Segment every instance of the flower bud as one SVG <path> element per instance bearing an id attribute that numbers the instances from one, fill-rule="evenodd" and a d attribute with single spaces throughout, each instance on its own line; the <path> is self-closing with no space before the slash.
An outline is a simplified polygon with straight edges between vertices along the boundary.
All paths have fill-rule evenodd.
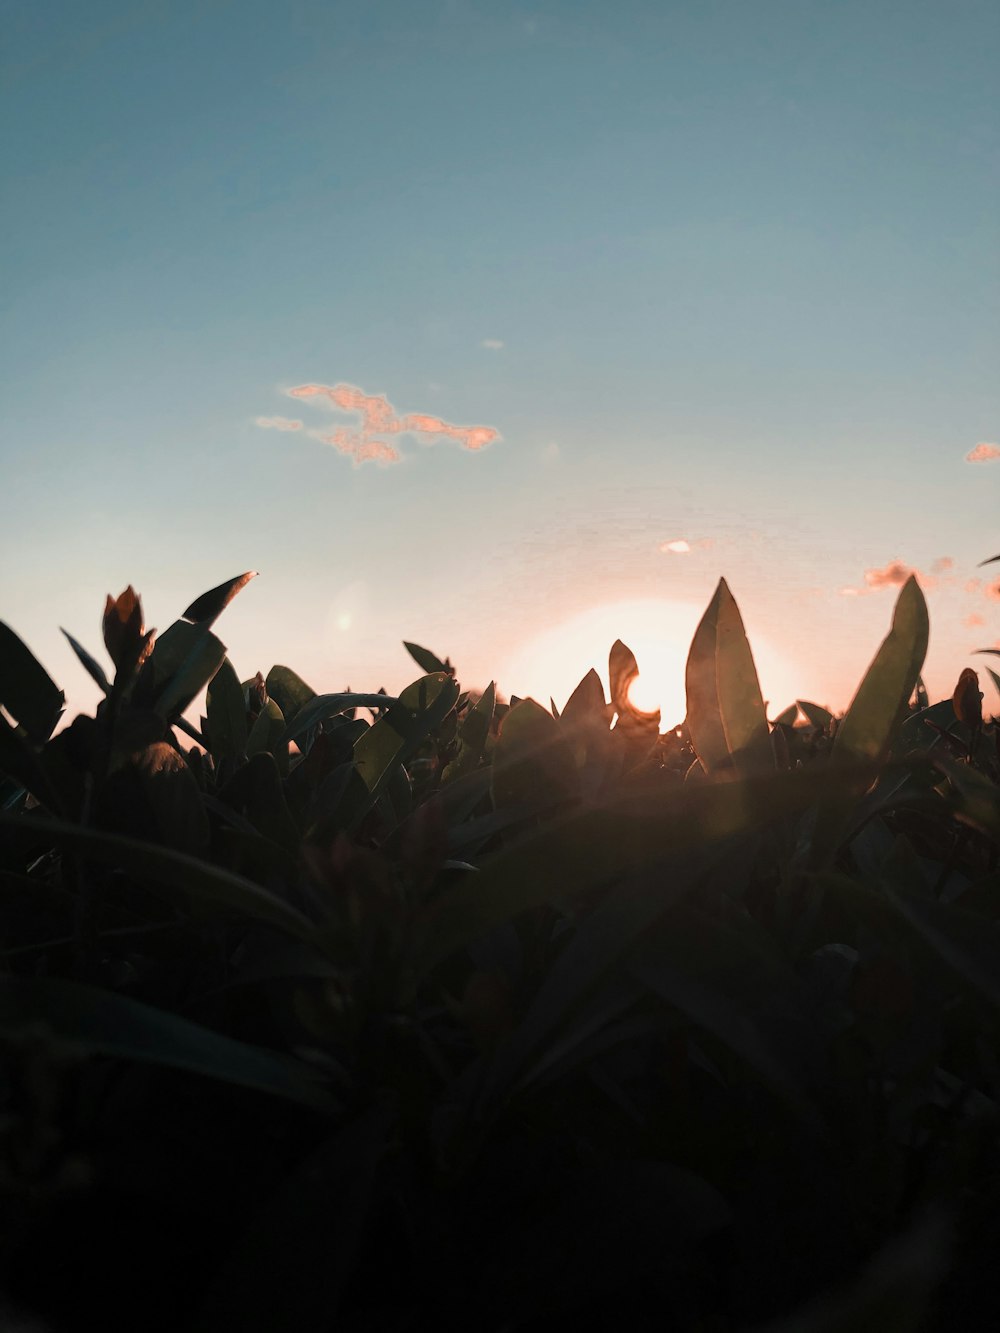
<path id="1" fill-rule="evenodd" d="M 953 695 L 953 708 L 957 719 L 974 731 L 982 725 L 982 703 L 983 695 L 979 688 L 978 676 L 975 670 L 967 667 L 962 670 Z"/>

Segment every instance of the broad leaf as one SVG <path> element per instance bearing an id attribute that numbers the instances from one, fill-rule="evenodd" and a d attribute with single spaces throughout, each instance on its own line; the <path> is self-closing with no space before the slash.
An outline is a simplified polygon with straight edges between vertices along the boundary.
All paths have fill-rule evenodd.
<path id="1" fill-rule="evenodd" d="M 243 691 L 239 678 L 230 660 L 226 656 L 208 687 L 206 700 L 208 737 L 213 757 L 217 760 L 223 757 L 241 759 L 247 753 L 247 714 Z"/>
<path id="2" fill-rule="evenodd" d="M 32 741 L 39 744 L 45 741 L 52 733 L 63 711 L 65 696 L 58 688 L 24 642 L 4 622 L 0 622 L 0 703 L 25 730 Z"/>
<path id="3" fill-rule="evenodd" d="M 292 721 L 303 707 L 317 697 L 316 692 L 291 669 L 281 665 L 274 665 L 266 676 L 266 687 L 268 695 L 277 703 L 287 724 Z"/>
<path id="4" fill-rule="evenodd" d="M 56 978 L 0 978 L 0 1024 L 6 1032 L 43 1023 L 59 1038 L 79 1044 L 87 1054 L 155 1064 L 194 1073 L 213 1080 L 259 1091 L 320 1111 L 333 1112 L 338 1108 L 332 1096 L 310 1079 L 303 1066 L 274 1053 L 228 1037 L 173 1014 L 106 990 Z"/>
<path id="5" fill-rule="evenodd" d="M 502 809 L 530 802 L 557 802 L 578 793 L 578 781 L 575 761 L 558 722 L 533 699 L 522 701 L 505 716 L 493 755 L 492 771 L 492 795 L 495 808 Z"/>
<path id="6" fill-rule="evenodd" d="M 0 817 L 0 829 L 22 830 L 27 822 L 35 836 L 44 834 L 76 848 L 89 859 L 120 868 L 129 874 L 156 884 L 184 911 L 194 903 L 273 925 L 298 938 L 314 942 L 315 930 L 308 918 L 280 898 L 250 881 L 195 858 L 167 848 L 55 819 L 27 821 L 22 817 L 2 813 Z"/>

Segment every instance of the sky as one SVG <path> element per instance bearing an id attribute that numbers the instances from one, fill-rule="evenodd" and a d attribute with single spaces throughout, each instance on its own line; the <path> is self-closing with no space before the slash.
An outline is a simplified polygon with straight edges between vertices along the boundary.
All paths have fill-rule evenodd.
<path id="1" fill-rule="evenodd" d="M 260 571 L 215 626 L 241 678 L 283 662 L 319 690 L 400 688 L 420 674 L 402 640 L 450 657 L 464 686 L 557 700 L 623 636 L 673 712 L 687 643 L 721 576 L 741 611 L 773 714 L 799 696 L 842 711 L 887 630 L 900 584 L 915 570 L 928 599 L 932 636 L 924 675 L 933 699 L 949 696 L 964 665 L 978 667 L 989 707 L 1000 708 L 975 649 L 1000 644 L 1000 565 L 978 565 L 1000 551 L 1000 14 L 994 0 L 687 0 L 368 0 L 165 0 L 37 1 L 7 8 L 0 60 L 0 175 L 5 243 L 0 261 L 0 617 L 22 636 L 67 694 L 70 718 L 99 698 L 59 629 L 98 653 L 104 596 L 135 586 L 150 625 L 165 629 L 199 593 L 246 569 Z"/>

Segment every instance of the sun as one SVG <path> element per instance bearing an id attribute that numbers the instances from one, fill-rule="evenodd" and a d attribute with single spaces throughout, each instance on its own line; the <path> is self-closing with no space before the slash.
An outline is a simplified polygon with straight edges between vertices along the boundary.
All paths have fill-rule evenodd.
<path id="1" fill-rule="evenodd" d="M 608 696 L 608 654 L 614 641 L 620 638 L 634 653 L 641 673 L 628 692 L 631 702 L 642 711 L 652 712 L 660 708 L 662 731 L 680 724 L 686 715 L 684 672 L 689 647 L 704 608 L 690 603 L 653 598 L 624 601 L 596 607 L 575 616 L 528 641 L 511 655 L 498 674 L 498 686 L 504 693 L 533 698 L 547 706 L 551 697 L 560 709 L 588 669 L 596 668 Z M 764 697 L 771 717 L 793 701 L 802 684 L 794 665 L 749 626 L 747 630 Z"/>

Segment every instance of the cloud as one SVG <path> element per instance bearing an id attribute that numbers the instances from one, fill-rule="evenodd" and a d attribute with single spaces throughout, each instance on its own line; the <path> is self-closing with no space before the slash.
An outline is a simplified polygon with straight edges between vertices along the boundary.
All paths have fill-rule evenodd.
<path id="1" fill-rule="evenodd" d="M 560 447 L 557 441 L 550 441 L 543 446 L 541 452 L 542 458 L 547 461 L 553 461 L 559 458 L 560 454 Z"/>
<path id="2" fill-rule="evenodd" d="M 985 595 L 989 600 L 1000 601 L 1000 579 L 996 582 L 989 585 L 984 589 Z"/>
<path id="3" fill-rule="evenodd" d="M 303 428 L 303 422 L 299 420 L 293 420 L 279 416 L 266 417 L 260 416 L 255 419 L 255 423 L 258 427 L 286 432 L 299 430 Z"/>
<path id="4" fill-rule="evenodd" d="M 489 338 L 482 340 L 481 345 L 484 348 L 490 350 L 501 350 L 505 347 L 505 343 L 498 339 Z"/>
<path id="5" fill-rule="evenodd" d="M 659 550 L 664 553 L 688 553 L 691 549 L 689 542 L 683 539 L 675 539 L 661 544 Z"/>
<path id="6" fill-rule="evenodd" d="M 965 457 L 965 461 L 972 463 L 983 462 L 1000 458 L 1000 444 L 985 442 L 980 442 Z"/>
<path id="7" fill-rule="evenodd" d="M 371 460 L 384 464 L 399 462 L 403 456 L 396 447 L 377 437 L 411 435 L 426 444 L 441 438 L 455 439 L 468 451 L 479 451 L 501 437 L 496 428 L 485 426 L 459 426 L 432 415 L 420 413 L 400 415 L 384 395 L 372 395 L 353 385 L 339 383 L 333 386 L 318 384 L 304 384 L 287 390 L 288 396 L 300 400 L 326 400 L 335 410 L 356 415 L 360 420 L 354 428 L 339 427 L 330 434 L 310 433 L 353 458 L 355 465 Z"/>
<path id="8" fill-rule="evenodd" d="M 978 613 L 971 613 L 963 620 L 963 625 L 970 628 L 980 627 L 986 624 L 985 618 Z"/>
<path id="9" fill-rule="evenodd" d="M 954 564 L 953 558 L 948 556 L 943 556 L 938 558 L 932 563 L 931 570 L 932 574 L 940 574 L 952 569 Z"/>
<path id="10" fill-rule="evenodd" d="M 885 588 L 902 586 L 912 574 L 925 592 L 937 587 L 939 580 L 934 573 L 926 573 L 897 559 L 889 562 L 883 567 L 865 569 L 864 574 L 864 586 L 854 587 L 843 587 L 838 590 L 839 596 L 864 596 Z M 947 568 L 951 562 L 950 557 L 943 557 L 934 562 L 934 568 L 942 567 Z"/>

